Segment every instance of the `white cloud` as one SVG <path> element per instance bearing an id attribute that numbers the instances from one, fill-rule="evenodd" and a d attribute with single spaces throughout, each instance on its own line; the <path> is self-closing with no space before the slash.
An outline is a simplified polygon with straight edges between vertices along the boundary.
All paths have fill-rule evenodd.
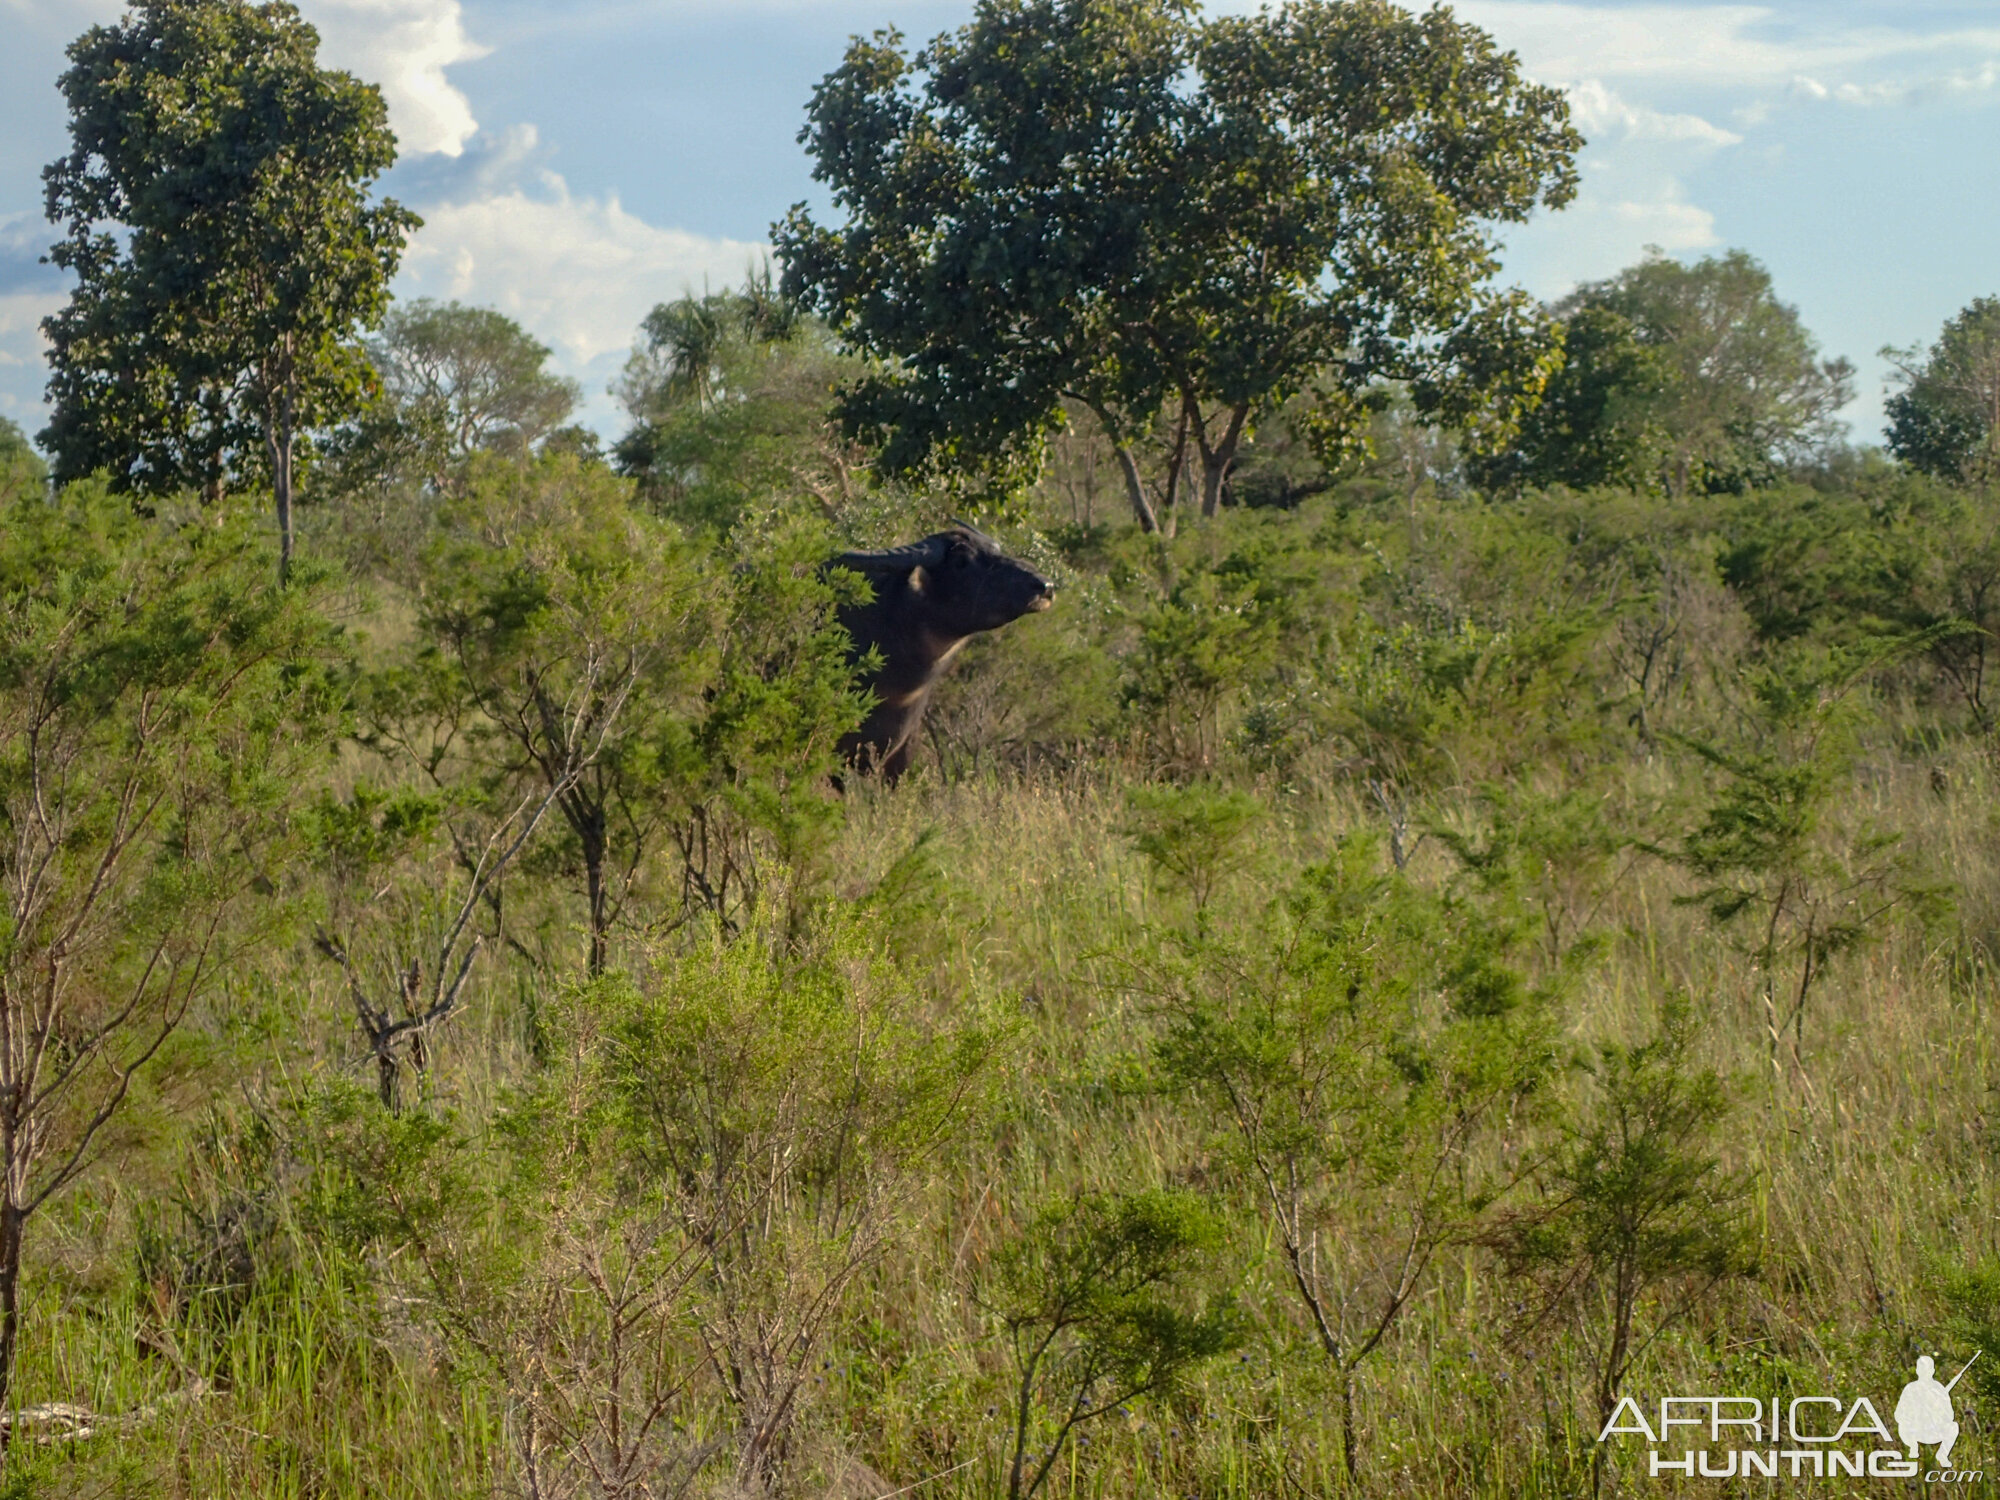
<path id="1" fill-rule="evenodd" d="M 1616 8 L 1535 0 L 1466 0 L 1457 8 L 1461 14 L 1494 32 L 1503 45 L 1517 51 L 1535 75 L 1564 82 L 1590 77 L 1696 78 L 1711 85 L 1763 81 L 1795 72 L 1801 65 L 1799 49 L 1749 34 L 1773 15 L 1767 7 L 1740 5 L 1646 5 Z"/>
<path id="2" fill-rule="evenodd" d="M 1717 126 L 1697 114 L 1663 112 L 1632 104 L 1596 80 L 1589 78 L 1567 89 L 1575 118 L 1589 138 L 1614 130 L 1629 138 L 1692 143 L 1714 147 L 1732 146 L 1742 143 L 1742 135 Z"/>
<path id="3" fill-rule="evenodd" d="M 67 299 L 66 291 L 35 291 L 0 295 L 0 348 L 17 353 L 22 345 L 27 345 L 38 360 L 45 341 L 40 332 L 40 322 L 63 306 Z"/>
<path id="4" fill-rule="evenodd" d="M 320 31 L 322 65 L 343 69 L 381 87 L 404 156 L 437 152 L 456 156 L 478 127 L 468 101 L 444 76 L 449 65 L 483 56 L 490 50 L 472 41 L 465 29 L 460 0 L 300 0 L 301 14 Z M 15 14 L 32 30 L 53 37 L 73 37 L 92 24 L 115 24 L 127 11 L 123 0 L 0 0 L 0 7 Z"/>
<path id="5" fill-rule="evenodd" d="M 560 176 L 543 174 L 549 197 L 531 196 L 521 188 L 473 201 L 425 208 L 425 221 L 406 254 L 399 292 L 488 303 L 520 321 L 567 358 L 579 364 L 630 345 L 639 322 L 654 304 L 707 284 L 717 287 L 739 284 L 748 268 L 768 256 L 767 247 L 752 242 L 710 238 L 652 225 L 625 210 L 615 195 L 604 199 L 572 195 Z"/>
<path id="6" fill-rule="evenodd" d="M 1459 13 L 1494 32 L 1503 45 L 1515 49 L 1536 75 L 1565 83 L 1588 77 L 1671 78 L 1708 86 L 1783 85 L 1799 74 L 1837 75 L 1902 59 L 1938 59 L 1957 64 L 1968 56 L 2000 55 L 2000 29 L 1979 27 L 1929 32 L 1881 26 L 1860 28 L 1831 26 L 1784 36 L 1774 27 L 1780 11 L 1771 6 L 1666 4 L 1612 7 L 1545 0 L 1461 0 Z"/>
<path id="7" fill-rule="evenodd" d="M 1613 169 L 1586 173 L 1582 190 L 1573 204 L 1558 215 L 1542 215 L 1507 236 L 1506 275 L 1546 301 L 1558 300 L 1583 282 L 1601 280 L 1640 260 L 1650 246 L 1672 253 L 1708 251 L 1721 245 L 1714 213 L 1688 199 L 1679 180 L 1651 172 Z"/>
<path id="8" fill-rule="evenodd" d="M 552 347 L 557 367 L 581 380 L 586 397 L 581 416 L 609 432 L 621 420 L 604 394 L 651 307 L 691 291 L 739 285 L 750 268 L 768 258 L 768 246 L 748 241 L 712 238 L 650 224 L 626 210 L 615 195 L 601 199 L 571 193 L 561 176 L 544 171 L 539 194 L 518 186 L 465 201 L 421 208 L 426 223 L 411 242 L 395 289 L 399 297 L 429 296 L 498 308 Z"/>
<path id="9" fill-rule="evenodd" d="M 301 0 L 303 13 L 323 37 L 320 61 L 381 85 L 403 156 L 459 155 L 478 128 L 468 101 L 448 80 L 445 69 L 484 52 L 466 34 L 459 0 Z M 10 151 L 5 197 L 0 202 L 0 222 L 0 285 L 13 288 L 0 293 L 0 410 L 32 431 L 43 421 L 44 346 L 37 324 L 63 302 L 62 292 L 25 287 L 21 243 L 25 236 L 38 254 L 41 240 L 54 234 L 40 223 L 40 190 L 30 167 Z M 50 84 L 63 65 L 60 48 L 91 25 L 117 23 L 128 9 L 122 0 L 0 0 L 0 44 L 11 94 L 6 130 L 31 135 L 58 116 L 59 98 Z"/>
<path id="10" fill-rule="evenodd" d="M 44 361 L 46 342 L 39 328 L 41 320 L 58 310 L 66 299 L 64 292 L 34 292 L 0 294 L 0 411 L 32 436 L 46 419 L 46 409 L 39 395 L 46 372 Z"/>
<path id="11" fill-rule="evenodd" d="M 1643 246 L 1656 246 L 1668 252 L 1709 248 L 1719 244 L 1714 214 L 1671 194 L 1649 201 L 1622 200 L 1610 206 L 1610 214 L 1632 240 Z"/>
<path id="12" fill-rule="evenodd" d="M 1957 70 L 1913 80 L 1892 80 L 1863 84 L 1843 82 L 1830 91 L 1832 97 L 1842 103 L 1865 107 L 1902 104 L 1918 104 L 1940 97 L 1988 92 L 2000 81 L 2000 61 L 1988 60 L 1979 67 L 1968 70 Z"/>
<path id="13" fill-rule="evenodd" d="M 459 154 L 478 128 L 467 98 L 447 80 L 444 70 L 451 64 L 484 56 L 490 50 L 472 41 L 465 30 L 459 0 L 306 0 L 302 10 L 322 36 L 321 61 L 381 86 L 402 155 Z"/>

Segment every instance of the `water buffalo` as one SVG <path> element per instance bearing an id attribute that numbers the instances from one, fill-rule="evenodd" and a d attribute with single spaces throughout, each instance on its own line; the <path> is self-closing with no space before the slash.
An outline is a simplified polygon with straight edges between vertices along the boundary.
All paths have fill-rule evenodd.
<path id="1" fill-rule="evenodd" d="M 852 638 L 857 660 L 872 647 L 879 649 L 883 665 L 862 680 L 874 692 L 877 704 L 862 725 L 840 743 L 850 764 L 879 771 L 892 785 L 907 767 L 912 744 L 934 686 L 953 656 L 971 635 L 1000 627 L 1051 604 L 1054 585 L 1021 563 L 1005 555 L 994 541 L 963 522 L 950 529 L 889 551 L 843 553 L 826 565 L 860 573 L 874 588 L 871 602 L 842 607 L 838 617 Z"/>

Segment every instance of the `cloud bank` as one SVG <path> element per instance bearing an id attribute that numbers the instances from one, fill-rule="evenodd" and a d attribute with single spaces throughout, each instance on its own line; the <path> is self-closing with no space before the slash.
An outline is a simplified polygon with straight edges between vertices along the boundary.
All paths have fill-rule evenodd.
<path id="1" fill-rule="evenodd" d="M 630 345 L 639 322 L 655 303 L 692 291 L 735 285 L 769 254 L 766 246 L 752 242 L 710 238 L 649 224 L 626 210 L 615 195 L 602 198 L 573 194 L 560 176 L 544 172 L 537 192 L 520 185 L 490 196 L 424 208 L 426 223 L 411 243 L 398 284 L 399 294 L 485 302 L 519 320 L 571 364 L 582 365 Z"/>
<path id="2" fill-rule="evenodd" d="M 401 151 L 406 155 L 438 153 L 456 157 L 479 128 L 468 100 L 445 76 L 446 67 L 484 56 L 489 51 L 468 36 L 459 0 L 304 0 L 300 10 L 321 32 L 321 61 L 381 86 Z"/>

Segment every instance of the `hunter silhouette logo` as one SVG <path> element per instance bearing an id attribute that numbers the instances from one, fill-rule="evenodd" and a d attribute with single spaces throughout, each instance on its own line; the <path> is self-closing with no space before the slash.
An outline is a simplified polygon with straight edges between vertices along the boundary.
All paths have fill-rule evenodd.
<path id="1" fill-rule="evenodd" d="M 1949 1383 L 1941 1385 L 1934 1378 L 1935 1362 L 1930 1356 L 1921 1356 L 1916 1363 L 1916 1379 L 1904 1386 L 1895 1410 L 1898 1435 L 1906 1446 L 1911 1459 L 1918 1458 L 1920 1445 L 1936 1444 L 1935 1462 L 1940 1469 L 1949 1469 L 1952 1449 L 1961 1430 L 1954 1414 L 1950 1392 L 1980 1355 L 1976 1353 Z"/>
<path id="2" fill-rule="evenodd" d="M 1951 1393 L 1981 1354 L 1977 1350 L 1948 1382 L 1939 1383 L 1932 1355 L 1917 1358 L 1914 1379 L 1904 1385 L 1893 1411 L 1894 1434 L 1869 1396 L 1797 1395 L 1790 1398 L 1737 1395 L 1665 1395 L 1650 1409 L 1631 1396 L 1621 1397 L 1599 1436 L 1600 1443 L 1631 1435 L 1645 1440 L 1647 1477 L 1825 1479 L 1842 1477 L 1922 1480 L 1927 1484 L 1968 1484 L 1983 1481 L 1982 1470 L 1951 1467 L 1961 1426 Z M 1922 1447 L 1933 1448 L 1933 1465 L 1927 1469 L 1920 1461 Z"/>

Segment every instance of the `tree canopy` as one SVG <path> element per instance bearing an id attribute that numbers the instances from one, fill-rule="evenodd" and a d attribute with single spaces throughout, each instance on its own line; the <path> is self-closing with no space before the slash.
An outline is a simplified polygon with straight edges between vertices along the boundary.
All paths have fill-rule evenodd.
<path id="1" fill-rule="evenodd" d="M 1822 449 L 1835 433 L 1834 414 L 1852 395 L 1852 367 L 1845 359 L 1823 360 L 1794 307 L 1777 300 L 1767 268 L 1739 249 L 1686 265 L 1656 253 L 1606 281 L 1585 285 L 1557 306 L 1565 341 L 1565 360 L 1511 451 L 1481 466 L 1488 482 L 1587 486 L 1611 483 L 1670 493 L 1731 492 L 1771 482 L 1784 466 Z"/>
<path id="2" fill-rule="evenodd" d="M 1948 321 L 1930 350 L 1885 348 L 1882 354 L 1898 363 L 1905 387 L 1887 402 L 1889 450 L 1911 467 L 1942 478 L 1988 481 L 2000 473 L 2000 297 L 1979 297 Z"/>
<path id="3" fill-rule="evenodd" d="M 1259 415 L 1309 391 L 1325 438 L 1345 433 L 1377 382 L 1407 381 L 1422 410 L 1502 438 L 1545 379 L 1555 352 L 1530 301 L 1490 285 L 1498 264 L 1492 228 L 1573 196 L 1578 137 L 1560 92 L 1522 81 L 1516 57 L 1440 7 L 1418 18 L 1381 0 L 1298 0 L 1274 12 L 1204 21 L 1176 0 L 984 0 L 971 23 L 911 55 L 893 30 L 857 42 L 815 92 L 802 138 L 846 223 L 822 227 L 802 204 L 775 231 L 787 289 L 882 367 L 843 390 L 838 409 L 850 431 L 880 438 L 882 469 L 1006 481 L 1033 474 L 1043 437 L 1063 422 L 1066 400 L 1092 412 L 1116 446 L 1135 513 L 1149 529 L 1158 523 L 1132 463 L 1131 441 L 1165 414 L 1176 468 L 1200 473 L 1203 512 L 1212 513 L 1244 436 Z"/>
<path id="4" fill-rule="evenodd" d="M 481 449 L 524 452 L 566 422 L 582 395 L 576 382 L 545 369 L 551 350 L 498 310 L 420 299 L 392 310 L 368 350 L 404 423 L 422 430 L 445 463 L 461 463 Z"/>
<path id="5" fill-rule="evenodd" d="M 47 215 L 65 231 L 49 258 L 79 279 L 68 305 L 43 323 L 50 341 L 52 420 L 42 435 L 60 482 L 105 469 L 119 489 L 148 495 L 195 487 L 210 496 L 267 477 L 275 493 L 283 562 L 290 563 L 292 498 L 302 437 L 359 409 L 375 378 L 356 334 L 381 319 L 407 232 L 420 221 L 391 200 L 370 205 L 369 186 L 394 161 L 395 145 L 379 89 L 317 65 L 318 33 L 282 0 L 140 0 L 120 24 L 93 27 L 71 46 L 59 86 L 70 109 L 71 152 L 45 169 Z"/>
<path id="6" fill-rule="evenodd" d="M 618 470 L 638 480 L 642 499 L 686 525 L 727 531 L 757 502 L 784 495 L 806 498 L 826 517 L 836 517 L 865 486 L 866 457 L 829 422 L 829 392 L 862 372 L 860 362 L 841 355 L 824 326 L 783 300 L 766 274 L 753 274 L 740 289 L 685 296 L 656 306 L 641 325 L 639 341 L 614 388 L 634 423 L 612 450 Z"/>

